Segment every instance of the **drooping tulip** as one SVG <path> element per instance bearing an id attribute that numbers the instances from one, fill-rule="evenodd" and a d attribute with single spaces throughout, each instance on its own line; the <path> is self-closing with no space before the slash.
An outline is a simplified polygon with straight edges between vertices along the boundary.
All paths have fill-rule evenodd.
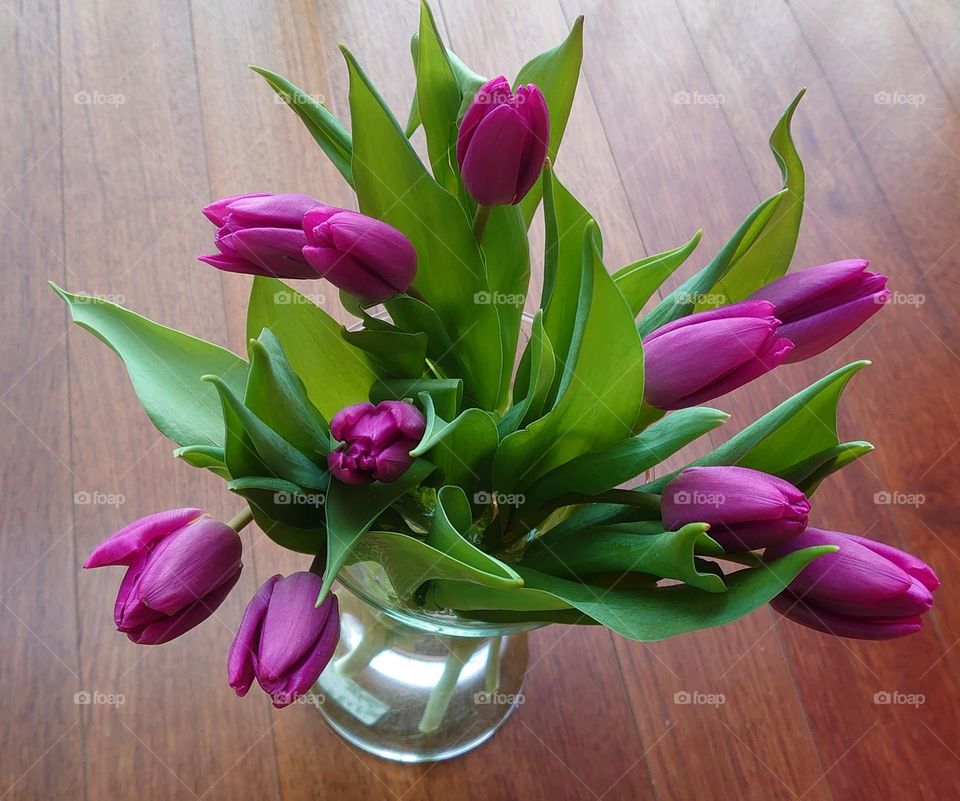
<path id="1" fill-rule="evenodd" d="M 380 302 L 407 291 L 416 275 L 417 254 L 409 239 L 397 229 L 381 221 L 356 212 L 332 207 L 322 206 L 309 211 L 303 218 L 303 232 L 307 240 L 301 254 L 315 272 L 339 288 L 371 303 Z"/>
<path id="2" fill-rule="evenodd" d="M 785 361 L 797 362 L 821 353 L 854 331 L 881 308 L 891 295 L 886 286 L 886 276 L 868 271 L 869 260 L 851 259 L 830 263 L 787 275 L 761 288 L 749 299 L 769 301 L 775 305 L 774 313 L 783 322 L 779 333 L 791 340 L 796 346 Z"/>
<path id="3" fill-rule="evenodd" d="M 810 505 L 804 493 L 789 482 L 756 470 L 733 466 L 690 467 L 664 487 L 661 502 L 663 522 L 666 530 L 676 530 L 689 523 L 702 522 L 710 524 L 709 535 L 728 552 L 759 549 L 778 544 L 802 532 L 806 528 Z"/>
<path id="4" fill-rule="evenodd" d="M 310 210 L 322 205 L 318 199 L 302 194 L 248 194 L 221 199 L 203 208 L 204 215 L 218 227 L 215 243 L 219 253 L 198 257 L 202 261 L 224 271 L 289 279 L 309 279 L 319 277 L 305 260 L 301 250 L 308 243 L 302 227 L 303 216 Z"/>
<path id="5" fill-rule="evenodd" d="M 339 616 L 337 598 L 331 593 L 318 608 L 315 604 L 322 585 L 322 579 L 313 573 L 298 572 L 285 577 L 276 574 L 264 583 L 247 606 L 239 630 L 228 655 L 228 681 L 241 698 L 248 692 L 255 679 L 270 696 L 275 707 L 285 707 L 307 692 L 316 681 L 334 653 L 339 640 Z"/>
<path id="6" fill-rule="evenodd" d="M 793 344 L 779 333 L 780 322 L 773 314 L 773 305 L 765 301 L 745 301 L 680 318 L 654 331 L 643 340 L 646 373 L 645 400 L 649 405 L 666 410 L 684 408 L 708 401 L 731 391 L 764 374 L 783 362 L 793 348 Z"/>
<path id="7" fill-rule="evenodd" d="M 208 517 L 200 509 L 182 508 L 153 514 L 132 522 L 99 545 L 83 564 L 86 569 L 118 564 L 128 566 L 116 600 L 114 614 L 117 628 L 137 644 L 160 644 L 176 638 L 209 617 L 224 600 L 241 575 L 241 539 L 233 528 Z"/>
<path id="8" fill-rule="evenodd" d="M 405 402 L 386 400 L 375 406 L 370 403 L 362 403 L 339 410 L 331 420 L 330 428 L 333 438 L 343 443 L 328 455 L 328 465 L 334 477 L 347 484 L 369 484 L 376 480 L 387 483 L 397 480 L 410 467 L 414 460 L 409 453 L 420 442 L 425 430 L 425 418 L 417 408 Z"/>
<path id="9" fill-rule="evenodd" d="M 463 182 L 472 197 L 482 206 L 506 205 L 519 203 L 538 179 L 545 162 L 549 142 L 550 124 L 548 108 L 542 92 L 534 83 L 519 87 L 515 94 L 504 76 L 499 76 L 482 85 L 464 116 L 459 131 L 456 152 Z"/>
<path id="10" fill-rule="evenodd" d="M 939 586 L 939 581 L 932 568 L 921 560 L 892 546 L 844 533 L 807 528 L 803 533 L 765 552 L 764 560 L 773 560 L 795 550 L 817 545 L 836 545 L 840 550 L 815 558 L 771 604 L 777 611 L 795 622 L 836 636 L 864 639 L 890 639 L 914 633 L 922 628 L 922 616 L 933 604 L 933 593 Z"/>

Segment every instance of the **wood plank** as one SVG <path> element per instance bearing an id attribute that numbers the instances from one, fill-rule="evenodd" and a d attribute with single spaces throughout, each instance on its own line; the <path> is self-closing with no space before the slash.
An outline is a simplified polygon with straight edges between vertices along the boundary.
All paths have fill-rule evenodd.
<path id="1" fill-rule="evenodd" d="M 176 2 L 138 7 L 137 12 L 119 16 L 115 3 L 91 1 L 63 6 L 63 61 L 64 166 L 66 256 L 71 289 L 116 295 L 136 311 L 220 343 L 227 341 L 218 275 L 193 259 L 210 237 L 197 220 L 197 209 L 209 196 L 188 3 Z M 111 629 L 111 612 L 121 573 L 115 569 L 84 574 L 78 578 L 83 677 L 93 689 L 126 696 L 122 707 L 91 707 L 87 730 L 87 793 L 90 798 L 126 797 L 134 785 L 143 797 L 171 799 L 277 797 L 277 781 L 269 721 L 262 707 L 240 703 L 226 686 L 225 657 L 246 601 L 256 586 L 249 568 L 234 593 L 210 620 L 173 643 L 157 647 L 137 647 Z M 79 488 L 124 498 L 124 504 L 78 506 L 76 518 L 79 551 L 85 555 L 106 534 L 133 518 L 162 509 L 194 504 L 225 520 L 240 505 L 224 493 L 219 479 L 170 460 L 171 445 L 148 424 L 117 358 L 85 332 L 75 331 L 70 336 L 73 465 Z"/>
<path id="2" fill-rule="evenodd" d="M 6 333 L 0 346 L 0 433 L 7 456 L 0 467 L 0 485 L 5 490 L 0 515 L 0 636 L 4 646 L 4 691 L 0 696 L 0 797 L 24 799 L 84 797 L 82 713 L 90 711 L 75 703 L 75 693 L 85 688 L 79 669 L 76 610 L 74 604 L 76 557 L 73 539 L 73 476 L 70 465 L 70 420 L 65 317 L 46 280 L 64 281 L 60 143 L 62 132 L 58 100 L 59 44 L 56 6 L 20 2 L 6 5 L 0 16 L 0 62 L 6 75 L 17 77 L 0 86 L 0 102 L 4 111 L 4 144 L 0 151 L 0 227 L 3 231 L 5 288 L 0 301 Z"/>

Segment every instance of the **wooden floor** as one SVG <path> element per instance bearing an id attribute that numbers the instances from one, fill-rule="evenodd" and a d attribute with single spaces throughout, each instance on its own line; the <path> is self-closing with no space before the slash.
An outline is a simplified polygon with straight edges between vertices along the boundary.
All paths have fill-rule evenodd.
<path id="1" fill-rule="evenodd" d="M 194 504 L 226 518 L 239 508 L 217 479 L 178 463 L 140 410 L 117 358 L 85 332 L 68 329 L 66 313 L 45 282 L 110 297 L 156 319 L 243 351 L 246 278 L 219 275 L 193 259 L 210 248 L 213 230 L 198 211 L 211 198 L 249 191 L 303 191 L 340 206 L 352 203 L 346 187 L 290 112 L 245 65 L 259 63 L 286 74 L 347 119 L 345 72 L 336 45 L 347 41 L 398 113 L 405 113 L 413 83 L 407 48 L 419 11 L 413 0 L 159 0 L 155 2 L 3 0 L 0 4 L 0 223 L 3 257 L 0 423 L 3 502 L 0 506 L 0 799 L 419 799 L 893 799 L 960 798 L 960 516 L 957 511 L 960 465 L 960 7 L 952 0 L 470 0 L 434 0 L 449 45 L 479 72 L 512 76 L 526 59 L 560 41 L 578 14 L 586 14 L 586 67 L 557 171 L 601 221 L 610 269 L 706 232 L 693 269 L 711 255 L 755 203 L 778 187 L 779 176 L 764 140 L 798 87 L 808 86 L 794 129 L 807 172 L 807 204 L 796 267 L 861 255 L 890 276 L 896 302 L 852 338 L 809 363 L 788 367 L 720 404 L 735 413 L 728 434 L 831 368 L 860 356 L 875 361 L 848 389 L 840 422 L 845 439 L 871 439 L 879 451 L 832 479 L 816 497 L 814 522 L 899 544 L 931 561 L 944 583 L 925 631 L 907 642 L 863 643 L 834 640 L 782 623 L 767 609 L 726 628 L 650 645 L 621 640 L 604 631 L 555 627 L 534 633 L 525 704 L 493 741 L 459 760 L 432 766 L 398 766 L 367 757 L 333 736 L 310 706 L 274 711 L 262 694 L 238 700 L 226 685 L 225 656 L 246 600 L 265 576 L 303 563 L 249 532 L 242 582 L 212 621 L 165 647 L 138 648 L 113 631 L 111 613 L 120 571 L 79 572 L 80 561 L 102 537 L 130 519 L 164 508 Z M 678 703 L 678 693 L 713 694 L 715 705 Z M 881 492 L 915 495 L 916 503 L 878 504 Z M 116 704 L 75 702 L 80 691 L 114 697 Z M 883 692 L 914 703 L 882 704 Z"/>

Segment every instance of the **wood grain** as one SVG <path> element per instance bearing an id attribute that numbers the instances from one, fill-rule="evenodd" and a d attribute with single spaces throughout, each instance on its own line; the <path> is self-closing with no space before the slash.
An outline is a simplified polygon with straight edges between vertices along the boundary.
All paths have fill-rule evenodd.
<path id="1" fill-rule="evenodd" d="M 675 246 L 703 226 L 705 237 L 683 276 L 705 263 L 754 204 L 780 186 L 765 137 L 799 86 L 809 87 L 793 127 L 807 173 L 807 204 L 795 267 L 860 255 L 891 276 L 896 302 L 849 341 L 809 362 L 784 368 L 718 404 L 735 415 L 715 443 L 833 367 L 864 356 L 875 364 L 850 385 L 841 412 L 842 435 L 875 441 L 878 451 L 830 480 L 815 496 L 814 522 L 905 546 L 930 560 L 945 582 L 926 630 L 906 643 L 852 643 L 782 624 L 766 609 L 725 629 L 647 645 L 617 639 L 604 630 L 555 627 L 534 633 L 525 704 L 490 744 L 450 763 L 410 768 L 369 758 L 332 734 L 309 706 L 273 711 L 265 697 L 236 698 L 225 684 L 225 655 L 246 600 L 268 575 L 303 568 L 303 558 L 278 550 L 258 531 L 245 534 L 245 573 L 238 588 L 209 623 L 165 647 L 138 648 L 112 630 L 110 615 L 120 570 L 79 574 L 79 562 L 102 536 L 143 513 L 190 503 L 227 517 L 240 506 L 215 479 L 170 460 L 170 447 L 142 415 L 119 361 L 88 335 L 71 330 L 45 279 L 115 298 L 150 317 L 244 352 L 247 279 L 215 273 L 194 260 L 211 247 L 212 229 L 198 210 L 212 198 L 249 191 L 298 191 L 349 207 L 352 195 L 297 121 L 246 64 L 261 64 L 288 76 L 348 121 L 346 74 L 336 44 L 346 42 L 399 116 L 404 118 L 414 84 L 407 46 L 419 13 L 415 1 L 168 0 L 131 9 L 109 0 L 77 0 L 59 5 L 8 1 L 0 15 L 4 83 L 0 205 L 8 287 L 0 301 L 11 334 L 0 345 L 0 427 L 8 455 L 0 469 L 6 496 L 0 515 L 0 636 L 6 647 L 0 701 L 0 799 L 382 798 L 387 799 L 795 799 L 953 798 L 960 794 L 958 684 L 960 558 L 955 543 L 960 440 L 958 276 L 960 272 L 960 14 L 948 0 L 880 0 L 873 2 L 706 0 L 436 0 L 434 11 L 447 41 L 475 70 L 512 77 L 528 58 L 560 41 L 578 14 L 585 14 L 585 71 L 556 171 L 602 224 L 608 268 Z M 877 704 L 882 691 L 922 695 L 919 706 Z M 123 697 L 118 705 L 74 703 L 81 690 Z M 877 503 L 881 492 L 920 495 L 918 505 Z M 343 320 L 334 292 L 319 300 Z M 537 255 L 530 303 L 540 295 Z"/>

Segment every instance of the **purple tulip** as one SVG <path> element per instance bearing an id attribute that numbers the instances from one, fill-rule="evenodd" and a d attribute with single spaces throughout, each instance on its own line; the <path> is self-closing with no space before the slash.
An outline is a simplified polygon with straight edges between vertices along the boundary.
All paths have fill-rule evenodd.
<path id="1" fill-rule="evenodd" d="M 787 275 L 763 287 L 749 298 L 774 303 L 776 316 L 783 322 L 779 333 L 791 340 L 796 346 L 785 362 L 797 362 L 821 353 L 854 331 L 881 308 L 891 295 L 886 286 L 886 276 L 867 271 L 869 260 L 851 259 L 823 265 Z"/>
<path id="2" fill-rule="evenodd" d="M 241 571 L 242 542 L 236 531 L 225 524 L 209 518 L 200 509 L 184 508 L 157 513 L 134 521 L 101 543 L 83 564 L 86 569 L 118 564 L 128 566 L 116 600 L 114 615 L 117 628 L 137 644 L 160 644 L 176 638 L 209 617 L 224 600 L 239 578 Z"/>
<path id="3" fill-rule="evenodd" d="M 275 708 L 285 707 L 309 690 L 323 671 L 335 651 L 340 634 L 337 598 L 331 593 L 318 608 L 315 604 L 322 586 L 322 579 L 313 573 L 298 572 L 285 577 L 276 574 L 265 582 L 248 604 L 228 657 L 228 679 L 230 685 L 241 698 L 248 692 L 255 678 L 264 691 L 270 695 Z"/>
<path id="4" fill-rule="evenodd" d="M 410 240 L 398 230 L 383 222 L 352 211 L 331 207 L 324 206 L 314 209 L 305 215 L 302 226 L 307 239 L 301 253 L 313 270 L 339 288 L 370 303 L 379 302 L 405 292 L 410 286 L 416 273 L 417 254 Z"/>
<path id="5" fill-rule="evenodd" d="M 549 142 L 550 120 L 546 102 L 539 88 L 533 84 L 519 87 L 514 95 L 505 76 L 499 76 L 489 81 L 480 88 L 462 120 L 459 130 L 456 153 L 463 181 L 471 196 L 482 206 L 517 204 L 524 197 L 538 179 L 545 162 Z"/>
<path id="6" fill-rule="evenodd" d="M 933 605 L 933 591 L 939 587 L 939 581 L 933 570 L 921 560 L 894 547 L 849 534 L 807 528 L 805 532 L 765 552 L 765 560 L 773 560 L 798 549 L 819 545 L 836 545 L 840 550 L 814 559 L 771 604 L 777 611 L 795 622 L 836 636 L 864 639 L 890 639 L 914 633 L 922 628 L 921 616 Z"/>
<path id="7" fill-rule="evenodd" d="M 343 444 L 328 455 L 328 465 L 333 475 L 342 482 L 355 485 L 368 484 L 376 480 L 387 483 L 397 480 L 415 461 L 409 452 L 418 445 L 425 431 L 425 418 L 417 408 L 405 402 L 386 400 L 375 406 L 370 403 L 363 403 L 344 408 L 335 414 L 330 425 L 332 436 Z"/>
<path id="8" fill-rule="evenodd" d="M 802 532 L 806 528 L 810 505 L 804 493 L 788 482 L 756 470 L 733 466 L 689 467 L 664 488 L 661 501 L 663 522 L 666 530 L 676 530 L 689 523 L 702 522 L 710 524 L 710 536 L 728 552 L 733 552 L 763 548 L 781 543 Z"/>
<path id="9" fill-rule="evenodd" d="M 302 251 L 307 242 L 302 226 L 303 217 L 309 210 L 322 205 L 319 200 L 303 194 L 248 194 L 221 199 L 203 208 L 204 215 L 218 227 L 215 244 L 220 253 L 198 257 L 204 262 L 224 271 L 289 279 L 309 279 L 318 277 L 304 259 Z"/>
<path id="10" fill-rule="evenodd" d="M 779 333 L 780 321 L 772 315 L 773 304 L 763 301 L 746 301 L 683 317 L 652 332 L 643 341 L 646 374 L 645 399 L 651 406 L 666 410 L 684 408 L 708 401 L 731 391 L 766 373 L 784 361 L 794 345 Z"/>

